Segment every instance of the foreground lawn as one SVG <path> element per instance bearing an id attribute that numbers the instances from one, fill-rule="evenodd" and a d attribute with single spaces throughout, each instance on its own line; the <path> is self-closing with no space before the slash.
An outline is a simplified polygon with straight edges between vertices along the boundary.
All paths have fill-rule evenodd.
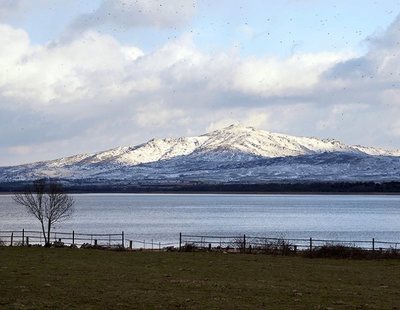
<path id="1" fill-rule="evenodd" d="M 10 248 L 0 247 L 0 308 L 63 308 L 67 309 L 74 308 L 134 308 L 147 309 L 158 308 L 257 309 L 261 308 L 278 309 L 394 309 L 400 305 L 400 260 L 372 260 L 368 261 L 321 259 L 310 259 L 299 257 L 278 257 L 263 255 L 250 255 L 211 253 L 182 253 L 116 252 L 96 250 L 72 249 Z"/>

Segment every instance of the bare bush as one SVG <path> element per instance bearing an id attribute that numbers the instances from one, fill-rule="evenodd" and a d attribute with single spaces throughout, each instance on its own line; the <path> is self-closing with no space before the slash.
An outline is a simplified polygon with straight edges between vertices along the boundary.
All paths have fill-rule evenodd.
<path id="1" fill-rule="evenodd" d="M 42 231 L 45 241 L 46 246 L 50 246 L 50 235 L 53 225 L 66 219 L 71 216 L 73 212 L 74 200 L 64 192 L 62 185 L 56 182 L 43 179 L 32 182 L 32 186 L 22 193 L 18 193 L 13 196 L 13 198 L 16 203 L 24 206 L 29 214 L 33 215 L 41 224 Z"/>

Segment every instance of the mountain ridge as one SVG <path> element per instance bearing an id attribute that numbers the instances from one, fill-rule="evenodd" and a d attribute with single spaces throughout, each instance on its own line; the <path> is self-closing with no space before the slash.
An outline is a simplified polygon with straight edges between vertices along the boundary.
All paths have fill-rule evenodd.
<path id="1" fill-rule="evenodd" d="M 51 177 L 69 180 L 89 180 L 93 181 L 106 180 L 133 182 L 191 182 L 195 181 L 208 182 L 260 182 L 298 180 L 397 180 L 400 170 L 400 150 L 390 151 L 378 148 L 355 145 L 348 145 L 334 139 L 322 139 L 306 137 L 298 137 L 261 130 L 236 124 L 198 136 L 173 138 L 153 139 L 139 145 L 119 147 L 91 154 L 80 154 L 53 160 L 0 168 L 0 182 L 31 180 L 42 177 Z"/>

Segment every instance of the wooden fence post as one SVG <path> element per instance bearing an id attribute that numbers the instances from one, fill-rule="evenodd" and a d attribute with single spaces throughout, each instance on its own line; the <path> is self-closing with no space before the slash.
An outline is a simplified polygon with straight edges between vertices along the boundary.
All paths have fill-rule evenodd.
<path id="1" fill-rule="evenodd" d="M 75 233 L 73 229 L 72 236 L 72 245 L 75 245 Z"/>
<path id="2" fill-rule="evenodd" d="M 29 246 L 29 236 L 27 236 L 26 239 L 26 246 Z"/>
<path id="3" fill-rule="evenodd" d="M 94 245 L 97 246 L 97 239 L 94 240 Z"/>
<path id="4" fill-rule="evenodd" d="M 179 236 L 179 250 L 181 250 L 182 242 L 182 234 L 180 231 Z"/>
<path id="5" fill-rule="evenodd" d="M 246 236 L 244 233 L 243 238 L 243 251 L 245 254 L 246 250 Z"/>
<path id="6" fill-rule="evenodd" d="M 125 242 L 124 231 L 122 231 L 122 236 L 121 234 L 122 240 L 122 248 L 125 248 Z"/>
<path id="7" fill-rule="evenodd" d="M 372 251 L 375 251 L 375 240 L 376 239 L 372 238 Z"/>
<path id="8" fill-rule="evenodd" d="M 25 239 L 24 241 L 25 237 L 25 232 L 23 228 L 22 231 L 22 246 L 26 245 L 25 244 Z"/>
<path id="9" fill-rule="evenodd" d="M 133 246 L 133 242 L 131 239 L 129 242 L 129 247 L 132 251 Z"/>
<path id="10" fill-rule="evenodd" d="M 310 252 L 312 252 L 313 246 L 312 242 L 312 238 L 310 238 L 310 243 L 309 248 L 310 246 Z"/>
<path id="11" fill-rule="evenodd" d="M 13 244 L 13 231 L 11 234 L 11 238 L 10 245 L 12 248 Z"/>

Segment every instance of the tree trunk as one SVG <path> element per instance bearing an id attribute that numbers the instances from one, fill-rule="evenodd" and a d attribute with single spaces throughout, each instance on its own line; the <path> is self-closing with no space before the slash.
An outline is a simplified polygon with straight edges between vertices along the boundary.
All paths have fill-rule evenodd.
<path id="1" fill-rule="evenodd" d="M 51 221 L 49 218 L 48 222 L 48 226 L 47 237 L 47 242 L 46 246 L 49 247 L 50 247 L 50 239 L 51 225 Z"/>
<path id="2" fill-rule="evenodd" d="M 48 243 L 48 240 L 47 239 L 44 225 L 44 221 L 42 219 L 41 222 L 42 231 L 45 241 L 45 245 L 49 244 Z"/>

